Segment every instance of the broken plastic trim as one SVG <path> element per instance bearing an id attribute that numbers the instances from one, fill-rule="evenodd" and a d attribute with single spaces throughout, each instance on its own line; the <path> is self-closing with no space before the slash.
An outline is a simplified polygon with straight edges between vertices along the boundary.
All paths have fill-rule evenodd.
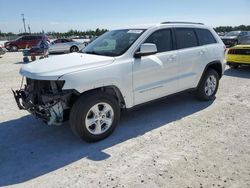
<path id="1" fill-rule="evenodd" d="M 62 123 L 64 119 L 64 111 L 70 108 L 70 102 L 71 96 L 75 93 L 74 90 L 62 90 L 63 84 L 64 86 L 64 81 L 49 81 L 37 80 L 27 79 L 27 83 L 24 88 L 16 91 L 12 90 L 16 102 L 19 109 L 28 111 L 36 117 L 43 120 L 45 122 L 50 125 L 58 125 Z"/>

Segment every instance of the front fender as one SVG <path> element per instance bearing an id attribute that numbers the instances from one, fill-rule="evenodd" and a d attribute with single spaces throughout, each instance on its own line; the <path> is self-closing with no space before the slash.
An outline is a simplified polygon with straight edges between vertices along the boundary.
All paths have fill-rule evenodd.
<path id="1" fill-rule="evenodd" d="M 127 65 L 122 68 L 114 70 L 115 68 L 111 66 L 106 66 L 108 67 L 102 67 L 101 69 L 85 70 L 68 74 L 66 74 L 59 78 L 61 80 L 65 80 L 65 84 L 63 88 L 63 89 L 67 90 L 69 89 L 73 89 L 80 93 L 82 93 L 98 88 L 109 86 L 113 86 L 117 87 L 120 91 L 124 99 L 127 108 L 129 108 L 133 106 L 133 99 L 132 80 L 132 76 L 131 71 L 129 71 Z"/>

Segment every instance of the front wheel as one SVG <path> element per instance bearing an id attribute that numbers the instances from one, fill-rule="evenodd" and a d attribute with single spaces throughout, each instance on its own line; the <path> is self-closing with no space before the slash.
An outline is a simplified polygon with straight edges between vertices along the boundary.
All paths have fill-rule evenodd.
<path id="1" fill-rule="evenodd" d="M 74 134 L 78 136 L 82 139 L 88 142 L 95 142 L 103 139 L 109 136 L 114 130 L 118 123 L 120 116 L 120 109 L 117 100 L 112 96 L 102 92 L 99 93 L 95 92 L 91 92 L 91 93 L 83 95 L 79 98 L 73 106 L 70 113 L 70 125 L 72 130 Z"/>
<path id="2" fill-rule="evenodd" d="M 70 49 L 71 54 L 73 52 L 78 52 L 79 50 L 77 46 L 72 46 Z"/>
<path id="3" fill-rule="evenodd" d="M 198 99 L 202 100 L 207 101 L 214 99 L 215 96 L 217 92 L 219 84 L 219 76 L 217 72 L 213 69 L 208 69 L 204 76 L 203 77 L 196 91 L 196 95 Z"/>

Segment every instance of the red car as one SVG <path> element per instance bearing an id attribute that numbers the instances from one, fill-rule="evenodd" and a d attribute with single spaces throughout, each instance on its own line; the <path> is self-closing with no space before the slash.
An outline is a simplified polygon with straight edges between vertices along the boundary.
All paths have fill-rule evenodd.
<path id="1" fill-rule="evenodd" d="M 41 40 L 45 40 L 49 42 L 49 38 L 45 35 L 25 35 L 20 37 L 15 40 L 4 43 L 4 47 L 9 51 L 18 51 L 18 49 L 23 49 L 27 47 L 32 47 L 37 45 Z"/>

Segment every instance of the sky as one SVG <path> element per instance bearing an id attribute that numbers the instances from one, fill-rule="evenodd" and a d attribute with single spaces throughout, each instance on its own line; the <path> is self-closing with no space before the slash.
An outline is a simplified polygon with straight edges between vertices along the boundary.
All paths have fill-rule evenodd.
<path id="1" fill-rule="evenodd" d="M 155 23 L 159 23 L 165 21 L 184 21 L 201 22 L 214 27 L 227 25 L 234 26 L 243 24 L 250 25 L 250 0 L 165 0 L 98 0 L 100 1 L 75 0 L 0 0 L 0 30 L 3 32 L 11 32 L 18 33 L 24 31 L 21 14 L 25 14 L 26 24 L 29 24 L 32 32 L 39 32 L 43 30 L 46 32 L 50 31 L 65 32 L 71 29 L 82 30 L 94 29 L 99 28 L 112 29 L 135 25 L 141 25 Z"/>

